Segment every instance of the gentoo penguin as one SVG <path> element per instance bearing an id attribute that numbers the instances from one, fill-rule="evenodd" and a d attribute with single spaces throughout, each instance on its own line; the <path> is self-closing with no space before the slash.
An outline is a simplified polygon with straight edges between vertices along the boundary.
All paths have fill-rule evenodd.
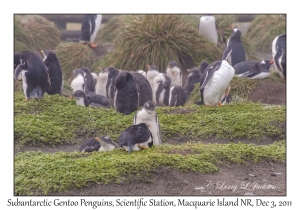
<path id="1" fill-rule="evenodd" d="M 89 42 L 89 45 L 94 48 L 98 46 L 94 43 L 94 41 L 98 32 L 99 31 L 102 20 L 102 15 L 100 14 L 87 14 L 85 15 L 84 15 L 81 28 L 81 38 L 79 38 L 83 41 L 85 41 Z"/>
<path id="2" fill-rule="evenodd" d="M 107 97 L 96 94 L 92 92 L 86 92 L 82 90 L 76 90 L 70 98 L 76 98 L 78 104 L 76 105 L 88 107 L 86 106 L 97 107 L 109 108 L 112 106 L 111 102 Z"/>
<path id="3" fill-rule="evenodd" d="M 278 71 L 281 78 L 286 78 L 286 34 L 281 34 L 283 35 L 278 36 L 273 40 L 272 45 L 272 54 L 273 58 L 275 61 L 275 66 L 277 71 Z"/>
<path id="4" fill-rule="evenodd" d="M 84 72 L 80 69 L 75 69 L 72 73 L 72 78 L 73 78 L 71 82 L 71 85 L 70 85 L 73 91 L 73 93 L 77 90 L 84 90 L 86 89 L 85 84 Z"/>
<path id="5" fill-rule="evenodd" d="M 112 151 L 114 149 L 120 147 L 115 142 L 111 140 L 109 136 L 104 135 L 104 136 L 97 137 L 95 138 L 100 144 L 101 145 L 99 149 L 97 150 L 100 152 L 108 151 Z"/>
<path id="6" fill-rule="evenodd" d="M 224 51 L 222 56 L 222 60 L 226 60 L 229 64 L 233 66 L 238 63 L 246 60 L 246 52 L 243 46 L 241 39 L 241 32 L 239 29 L 235 29 L 233 25 L 232 24 L 233 32 L 233 33 L 229 38 L 227 42 L 227 45 Z"/>
<path id="7" fill-rule="evenodd" d="M 151 101 L 147 101 L 143 106 L 143 108 L 137 112 L 134 116 L 133 125 L 136 125 L 142 123 L 146 123 L 150 125 L 149 131 L 150 129 L 153 139 L 153 143 L 154 145 L 158 145 L 162 143 L 162 135 L 161 130 L 160 123 L 158 119 L 157 113 L 155 111 L 155 104 Z"/>
<path id="8" fill-rule="evenodd" d="M 106 94 L 108 98 L 113 99 L 114 99 L 115 91 L 115 80 L 118 75 L 120 71 L 118 70 L 114 67 L 108 67 L 110 68 L 106 68 L 108 72 L 108 77 L 106 87 Z"/>
<path id="9" fill-rule="evenodd" d="M 153 143 L 153 140 L 152 135 L 149 129 L 150 125 L 146 123 L 139 123 L 141 124 L 133 125 L 125 129 L 120 135 L 118 139 L 118 144 L 123 150 L 128 151 L 128 155 L 132 150 L 134 151 L 138 151 L 138 150 L 152 147 Z"/>
<path id="10" fill-rule="evenodd" d="M 173 86 L 170 88 L 169 101 L 169 106 L 176 106 L 176 107 L 180 106 L 184 106 L 185 103 L 187 98 L 187 95 L 183 87 L 181 86 Z"/>
<path id="11" fill-rule="evenodd" d="M 164 105 L 168 106 L 169 104 L 169 98 L 171 82 L 171 78 L 167 75 L 163 73 L 159 73 L 153 80 L 153 94 L 154 96 L 153 101 L 156 105 L 160 105 L 162 106 Z"/>
<path id="12" fill-rule="evenodd" d="M 216 61 L 209 65 L 205 70 L 202 76 L 201 82 L 200 83 L 200 87 L 201 101 L 195 103 L 198 104 L 203 104 L 207 106 L 213 106 L 217 105 L 221 106 L 224 101 L 226 101 L 226 97 L 228 97 L 230 91 L 230 87 L 229 83 L 230 83 L 233 77 L 235 72 L 233 68 L 226 60 L 221 60 L 223 61 Z"/>
<path id="13" fill-rule="evenodd" d="M 146 77 L 149 82 L 152 89 L 153 92 L 153 81 L 154 77 L 158 75 L 160 73 L 157 67 L 158 66 L 152 65 L 147 65 L 148 70 L 147 73 L 147 77 Z M 153 94 L 153 98 L 155 98 L 155 97 Z M 154 92 L 152 93 L 154 94 Z"/>
<path id="14" fill-rule="evenodd" d="M 139 106 L 141 106 L 147 101 L 152 99 L 152 91 L 149 83 L 145 77 L 140 74 L 135 72 L 133 73 L 122 70 L 115 79 L 115 83 L 116 91 L 114 95 L 114 106 L 117 112 L 120 112 L 127 115 L 137 110 Z"/>
<path id="15" fill-rule="evenodd" d="M 146 79 L 147 77 L 147 73 L 143 70 L 137 70 L 137 74 L 138 73 L 142 74 Z"/>
<path id="16" fill-rule="evenodd" d="M 173 60 L 171 61 L 170 61 L 167 68 L 166 73 L 171 79 L 171 86 L 177 85 L 178 86 L 182 86 L 182 72 L 179 67 L 177 62 Z"/>
<path id="17" fill-rule="evenodd" d="M 14 77 L 16 80 L 20 80 L 20 74 L 22 75 L 23 89 L 25 97 L 25 101 L 26 101 L 30 98 L 36 97 L 35 98 L 39 99 L 43 96 L 45 92 L 49 90 L 50 86 L 51 85 L 49 76 L 47 70 L 47 68 L 43 61 L 37 53 L 32 52 L 28 51 L 24 51 L 24 52 L 17 53 L 14 57 L 19 59 L 21 63 L 16 66 L 15 71 Z"/>
<path id="18" fill-rule="evenodd" d="M 86 141 L 80 148 L 79 151 L 82 152 L 89 152 L 98 151 L 101 146 L 99 142 L 96 140 L 100 137 L 93 137 L 95 138 L 91 138 Z"/>
<path id="19" fill-rule="evenodd" d="M 91 92 L 95 92 L 95 84 L 96 84 L 93 76 L 89 68 L 85 67 L 82 67 L 81 69 L 84 73 L 84 77 L 86 88 L 86 90 Z"/>
<path id="20" fill-rule="evenodd" d="M 223 39 L 223 42 L 225 42 L 225 38 L 223 33 L 222 31 L 217 24 L 214 16 L 212 15 L 203 15 L 200 19 L 198 29 L 200 34 L 208 40 L 216 45 L 217 45 L 218 41 L 218 32 L 219 32 Z"/>
<path id="21" fill-rule="evenodd" d="M 204 60 L 200 65 L 200 68 L 196 68 L 188 69 L 187 70 L 189 73 L 184 89 L 187 95 L 188 96 L 194 89 L 195 84 L 200 83 L 202 75 L 207 66 L 209 65 L 207 61 Z"/>
<path id="22" fill-rule="evenodd" d="M 49 90 L 45 92 L 47 92 L 50 95 L 56 94 L 60 94 L 61 96 L 62 92 L 63 76 L 61 66 L 56 54 L 53 50 L 41 50 L 42 55 L 43 53 L 44 59 L 45 60 L 43 60 L 47 68 L 49 77 L 51 85 Z"/>
<path id="23" fill-rule="evenodd" d="M 94 80 L 94 83 L 95 87 L 98 81 L 98 77 L 97 73 L 93 72 L 91 72 L 92 75 Z"/>
<path id="24" fill-rule="evenodd" d="M 274 63 L 274 60 L 263 60 L 259 62 L 255 61 L 246 61 L 238 63 L 235 65 L 233 67 L 235 71 L 235 75 L 239 77 L 244 77 L 252 79 L 263 79 L 270 76 L 270 69 L 269 71 L 270 66 Z"/>
<path id="25" fill-rule="evenodd" d="M 101 68 L 101 72 L 100 70 L 98 77 L 98 80 L 95 87 L 95 93 L 103 96 L 108 97 L 106 89 L 106 87 L 108 79 L 108 70 L 105 68 Z"/>

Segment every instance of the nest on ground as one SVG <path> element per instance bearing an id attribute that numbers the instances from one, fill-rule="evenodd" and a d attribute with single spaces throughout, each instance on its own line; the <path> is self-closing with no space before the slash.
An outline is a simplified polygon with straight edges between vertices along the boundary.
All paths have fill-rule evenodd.
<path id="1" fill-rule="evenodd" d="M 21 18 L 20 23 L 25 33 L 27 33 L 30 38 L 28 43 L 24 43 L 28 46 L 31 46 L 31 50 L 39 52 L 41 50 L 52 50 L 61 42 L 60 37 L 60 32 L 56 26 L 55 27 L 54 23 L 41 16 L 37 15 L 26 15 Z M 23 40 L 25 41 L 23 42 L 28 41 L 28 38 L 27 40 Z"/>
<path id="2" fill-rule="evenodd" d="M 114 66 L 120 69 L 130 70 L 147 69 L 147 64 L 151 64 L 156 65 L 161 72 L 164 72 L 170 60 L 176 60 L 182 69 L 189 68 L 199 65 L 202 60 L 206 60 L 212 62 L 221 58 L 221 51 L 215 46 L 200 35 L 197 29 L 186 22 L 182 15 L 126 15 L 124 20 L 127 24 L 122 24 L 118 30 L 119 35 L 115 38 L 115 50 L 105 56 L 102 64 L 106 66 Z"/>
<path id="3" fill-rule="evenodd" d="M 282 15 L 276 14 L 278 15 L 257 15 L 253 21 L 251 23 L 245 36 L 249 39 L 250 45 L 254 47 L 257 51 L 266 52 L 271 52 L 272 47 L 272 43 L 275 37 L 280 35 L 286 33 L 286 15 Z"/>

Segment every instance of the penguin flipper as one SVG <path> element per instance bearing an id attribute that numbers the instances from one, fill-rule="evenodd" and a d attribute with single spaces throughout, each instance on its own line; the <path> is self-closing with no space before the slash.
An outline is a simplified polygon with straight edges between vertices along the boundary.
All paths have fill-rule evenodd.
<path id="1" fill-rule="evenodd" d="M 228 59 L 232 52 L 232 47 L 231 46 L 227 46 L 223 53 L 222 58 L 222 60 L 227 60 L 228 62 Z"/>
<path id="2" fill-rule="evenodd" d="M 105 108 L 109 108 L 107 107 L 97 103 L 91 103 L 90 106 L 94 108 L 98 107 Z"/>
<path id="3" fill-rule="evenodd" d="M 212 66 L 211 68 L 204 72 L 201 82 L 200 90 L 205 89 L 206 86 L 212 78 L 213 74 L 214 74 L 215 70 Z"/>

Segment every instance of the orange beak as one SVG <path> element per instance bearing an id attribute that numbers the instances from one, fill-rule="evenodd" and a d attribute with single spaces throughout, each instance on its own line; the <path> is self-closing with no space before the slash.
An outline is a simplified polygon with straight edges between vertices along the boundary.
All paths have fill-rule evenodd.
<path id="1" fill-rule="evenodd" d="M 231 24 L 232 29 L 234 29 L 234 24 Z"/>
<path id="2" fill-rule="evenodd" d="M 167 66 L 167 68 L 172 68 L 169 66 Z"/>
<path id="3" fill-rule="evenodd" d="M 101 141 L 102 139 L 98 137 L 93 138 L 98 141 Z"/>
<path id="4" fill-rule="evenodd" d="M 150 124 L 148 124 L 148 128 L 150 128 Z"/>
<path id="5" fill-rule="evenodd" d="M 190 73 L 190 70 L 188 68 L 187 71 L 188 72 Z"/>
<path id="6" fill-rule="evenodd" d="M 41 50 L 41 52 L 44 56 L 45 55 L 43 50 Z"/>
<path id="7" fill-rule="evenodd" d="M 272 60 L 271 59 L 270 64 L 272 64 L 276 61 L 274 60 Z"/>
<path id="8" fill-rule="evenodd" d="M 75 97 L 71 96 L 68 98 L 72 99 Z"/>

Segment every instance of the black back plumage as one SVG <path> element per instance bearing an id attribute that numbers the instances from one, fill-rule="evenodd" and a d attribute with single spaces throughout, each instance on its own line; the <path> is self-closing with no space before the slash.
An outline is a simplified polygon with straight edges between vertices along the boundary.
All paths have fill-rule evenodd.
<path id="1" fill-rule="evenodd" d="M 261 61 L 246 61 L 238 63 L 237 64 L 233 66 L 236 75 L 240 75 L 243 77 L 247 77 L 251 78 L 261 73 L 265 73 L 269 72 L 269 69 L 273 62 L 273 60 L 265 60 Z"/>
<path id="2" fill-rule="evenodd" d="M 81 40 L 86 41 L 90 41 L 91 33 L 92 32 L 95 30 L 95 22 L 97 15 L 95 14 L 85 14 L 83 17 L 83 19 L 81 27 Z"/>
<path id="3" fill-rule="evenodd" d="M 101 146 L 99 142 L 96 140 L 94 139 L 96 138 L 90 138 L 92 139 L 88 139 L 80 148 L 79 151 L 82 152 L 89 152 L 98 151 Z"/>
<path id="4" fill-rule="evenodd" d="M 163 101 L 164 105 L 168 106 L 169 104 L 169 98 L 171 82 L 171 79 L 167 74 L 161 73 L 162 75 L 165 79 L 164 81 L 161 81 L 157 89 L 155 94 L 157 103 L 159 101 L 159 97 L 162 91 L 165 90 L 164 95 L 164 99 Z"/>
<path id="5" fill-rule="evenodd" d="M 143 106 L 148 100 L 152 101 L 153 93 L 152 95 L 152 90 L 151 86 L 149 82 L 143 75 L 139 73 L 134 72 L 130 74 L 132 74 L 135 81 L 138 87 L 139 95 L 139 105 L 137 106 Z"/>
<path id="6" fill-rule="evenodd" d="M 25 74 L 27 84 L 26 97 L 28 98 L 32 96 L 33 95 L 37 94 L 37 98 L 41 98 L 47 90 L 49 90 L 50 86 L 50 82 L 49 77 L 46 66 L 41 58 L 37 53 L 28 51 L 25 51 L 17 53 L 14 56 L 14 65 L 17 65 L 18 63 L 22 63 L 22 65 L 18 65 L 15 70 L 15 79 L 18 79 L 20 72 L 25 69 L 28 71 Z"/>
<path id="7" fill-rule="evenodd" d="M 84 73 L 84 79 L 86 87 L 86 90 L 91 92 L 95 92 L 95 81 L 93 75 L 91 73 L 90 69 L 86 67 L 82 67 L 81 69 Z"/>
<path id="8" fill-rule="evenodd" d="M 128 152 L 130 153 L 135 144 L 144 143 L 148 141 L 150 137 L 152 140 L 152 135 L 146 123 L 141 123 L 139 124 L 130 126 L 123 131 L 118 138 L 118 145 L 122 148 L 125 146 L 129 147 L 128 148 Z M 148 147 L 152 147 L 153 143 L 153 141 L 151 141 L 150 143 L 149 141 Z"/>
<path id="9" fill-rule="evenodd" d="M 56 54 L 53 50 L 44 50 L 42 51 L 45 57 L 44 62 L 47 67 L 48 73 L 50 80 L 51 85 L 48 91 L 46 92 L 50 95 L 55 94 L 62 94 L 62 83 L 63 79 L 62 78 L 63 76 L 61 66 Z"/>
<path id="10" fill-rule="evenodd" d="M 119 69 L 118 71 L 115 67 L 108 67 L 110 68 L 105 68 L 108 72 L 108 78 L 106 86 L 106 95 L 109 96 L 107 97 L 112 99 L 114 98 L 115 90 L 115 80 L 119 73 Z"/>
<path id="11" fill-rule="evenodd" d="M 222 61 L 223 60 L 231 61 L 229 62 L 232 66 L 238 63 L 246 60 L 246 52 L 243 46 L 241 39 L 241 31 L 238 29 L 234 29 L 233 32 L 233 34 L 229 37 L 226 48 L 223 53 L 222 57 Z M 230 58 L 227 57 L 231 56 L 230 57 Z"/>
<path id="12" fill-rule="evenodd" d="M 84 104 L 87 108 L 87 106 L 97 107 L 110 108 L 112 105 L 110 99 L 101 95 L 96 94 L 92 92 L 80 90 L 76 90 L 73 94 L 72 97 L 77 98 L 83 98 L 84 100 Z"/>
<path id="13" fill-rule="evenodd" d="M 185 103 L 187 98 L 187 94 L 182 86 L 174 86 L 172 87 L 171 88 L 170 95 L 169 106 L 184 106 Z"/>

